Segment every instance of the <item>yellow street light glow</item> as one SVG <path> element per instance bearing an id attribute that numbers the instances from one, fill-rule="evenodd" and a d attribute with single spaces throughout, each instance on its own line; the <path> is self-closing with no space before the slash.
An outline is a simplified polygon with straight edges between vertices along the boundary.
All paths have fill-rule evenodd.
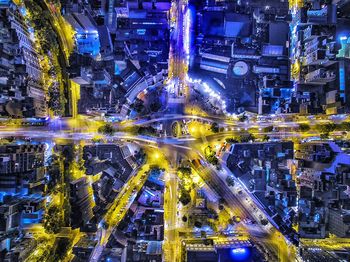
<path id="1" fill-rule="evenodd" d="M 160 154 L 158 152 L 154 154 L 154 156 L 157 160 L 158 159 L 160 158 Z"/>

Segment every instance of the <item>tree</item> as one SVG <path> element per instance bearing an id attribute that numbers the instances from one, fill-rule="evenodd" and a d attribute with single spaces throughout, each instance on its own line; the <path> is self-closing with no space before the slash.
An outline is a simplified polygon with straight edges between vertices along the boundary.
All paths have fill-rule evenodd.
<path id="1" fill-rule="evenodd" d="M 100 138 L 96 137 L 94 137 L 94 139 L 93 137 L 91 141 L 94 143 L 100 143 L 104 141 Z"/>
<path id="2" fill-rule="evenodd" d="M 181 136 L 181 127 L 179 123 L 178 122 L 174 122 L 172 125 L 172 135 L 175 137 Z"/>
<path id="3" fill-rule="evenodd" d="M 263 226 L 266 226 L 268 224 L 268 220 L 266 219 L 261 219 L 261 221 L 260 221 Z"/>
<path id="4" fill-rule="evenodd" d="M 207 148 L 205 150 L 205 157 L 208 162 L 214 165 L 217 165 L 218 163 L 218 157 L 217 159 L 215 151 L 213 151 L 211 146 L 207 146 Z"/>
<path id="5" fill-rule="evenodd" d="M 219 127 L 218 123 L 215 122 L 211 124 L 211 131 L 214 133 L 218 133 L 219 131 Z"/>
<path id="6" fill-rule="evenodd" d="M 180 167 L 176 170 L 179 172 L 180 172 L 185 176 L 190 177 L 191 175 L 191 168 L 187 167 Z"/>
<path id="7" fill-rule="evenodd" d="M 157 130 L 151 126 L 140 126 L 138 129 L 137 134 L 141 135 L 145 135 L 154 136 L 157 134 Z"/>
<path id="8" fill-rule="evenodd" d="M 196 221 L 195 220 L 194 225 L 196 228 L 201 228 L 202 227 L 202 223 L 200 221 Z"/>
<path id="9" fill-rule="evenodd" d="M 235 184 L 234 178 L 233 177 L 229 175 L 229 176 L 226 177 L 226 182 L 228 186 L 233 187 Z"/>
<path id="10" fill-rule="evenodd" d="M 181 189 L 181 193 L 179 194 L 181 194 L 179 199 L 181 203 L 185 206 L 191 202 L 191 197 L 188 191 L 184 189 Z"/>
<path id="11" fill-rule="evenodd" d="M 61 228 L 63 225 L 63 215 L 62 211 L 60 207 L 56 205 L 51 205 L 47 210 L 43 218 L 43 224 L 46 231 L 51 234 L 54 233 L 54 234 L 58 233 Z"/>
<path id="12" fill-rule="evenodd" d="M 233 219 L 231 217 L 228 221 L 229 224 L 231 225 L 235 225 L 235 223 Z"/>
<path id="13" fill-rule="evenodd" d="M 241 134 L 238 139 L 240 142 L 244 143 L 252 141 L 256 141 L 254 140 L 256 139 L 254 135 L 250 133 L 246 133 L 248 134 Z"/>
<path id="14" fill-rule="evenodd" d="M 244 121 L 248 120 L 248 118 L 244 112 L 243 114 L 239 115 L 238 120 L 241 122 L 246 122 Z"/>
<path id="15" fill-rule="evenodd" d="M 300 124 L 299 125 L 298 130 L 302 132 L 306 132 L 310 130 L 310 126 L 307 124 L 302 123 Z"/>
<path id="16" fill-rule="evenodd" d="M 268 126 L 264 128 L 263 131 L 263 132 L 268 133 L 272 132 L 273 130 L 273 126 Z"/>
<path id="17" fill-rule="evenodd" d="M 161 105 L 160 101 L 157 101 L 150 104 L 150 110 L 153 112 L 157 112 L 161 109 L 162 103 Z"/>
<path id="18" fill-rule="evenodd" d="M 137 98 L 133 104 L 132 103 L 131 108 L 135 110 L 137 113 L 141 113 L 143 112 L 145 108 L 144 103 L 143 101 Z"/>
<path id="19" fill-rule="evenodd" d="M 224 140 L 228 143 L 238 143 L 239 141 L 235 138 L 231 137 L 233 138 L 227 138 Z"/>
<path id="20" fill-rule="evenodd" d="M 266 141 L 265 142 L 269 141 L 270 137 L 268 135 L 264 135 L 262 139 L 262 141 Z"/>
<path id="21" fill-rule="evenodd" d="M 329 138 L 329 133 L 322 133 L 320 136 L 320 138 L 324 140 Z"/>
<path id="22" fill-rule="evenodd" d="M 72 241 L 68 238 L 57 238 L 55 253 L 54 257 L 55 257 L 54 261 L 59 261 L 63 259 L 65 256 L 68 250 L 72 243 Z"/>
<path id="23" fill-rule="evenodd" d="M 216 211 L 215 210 L 211 208 L 207 208 L 208 216 L 208 218 L 215 219 L 215 220 L 218 219 L 218 215 Z"/>
<path id="24" fill-rule="evenodd" d="M 328 123 L 326 124 L 322 124 L 316 125 L 315 129 L 320 132 L 323 133 L 329 133 L 334 131 L 337 127 L 337 125 L 333 123 Z"/>
<path id="25" fill-rule="evenodd" d="M 342 131 L 350 131 L 350 122 L 344 122 L 340 123 L 337 127 L 337 130 Z"/>
<path id="26" fill-rule="evenodd" d="M 98 128 L 98 133 L 99 133 L 109 136 L 115 135 L 113 134 L 117 131 L 116 130 L 110 123 L 106 123 L 106 124 Z"/>

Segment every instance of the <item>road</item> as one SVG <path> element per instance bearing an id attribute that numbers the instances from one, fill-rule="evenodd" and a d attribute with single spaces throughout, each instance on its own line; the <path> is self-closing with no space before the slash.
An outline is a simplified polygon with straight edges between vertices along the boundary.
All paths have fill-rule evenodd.
<path id="1" fill-rule="evenodd" d="M 98 242 L 94 249 L 90 258 L 90 261 L 94 262 L 98 262 L 107 243 L 108 243 L 109 239 L 113 232 L 119 224 L 126 214 L 130 206 L 134 201 L 138 193 L 147 179 L 147 172 L 149 169 L 149 165 L 145 165 L 141 167 L 137 173 L 132 174 L 130 179 L 123 187 L 117 197 L 108 209 L 108 210 L 101 220 L 97 234 L 97 238 Z"/>
<path id="2" fill-rule="evenodd" d="M 0 136 L 4 137 L 15 136 L 20 136 L 38 138 L 42 137 L 72 139 L 76 138 L 76 140 L 96 137 L 94 136 L 99 135 L 97 131 L 98 127 L 102 125 L 101 120 L 96 120 L 90 117 L 79 116 L 80 118 L 76 119 L 70 118 L 52 119 L 48 126 L 28 126 L 22 127 L 14 125 L 0 125 Z M 266 122 L 262 123 L 252 122 L 243 123 L 238 121 L 230 121 L 217 119 L 214 121 L 221 126 L 225 126 L 224 131 L 216 134 L 210 135 L 205 139 L 212 140 L 225 137 L 233 134 L 233 132 L 239 133 L 252 128 L 256 130 L 254 133 L 258 135 L 268 135 L 271 137 L 288 138 L 305 136 L 319 136 L 319 133 L 314 131 L 304 132 L 290 131 L 264 132 L 262 128 L 270 126 L 280 128 L 287 127 L 295 127 L 299 126 L 300 122 Z M 173 114 L 169 114 L 162 117 L 151 119 L 141 119 L 118 124 L 118 126 L 121 130 L 126 127 L 138 125 L 147 125 L 155 123 L 163 123 L 163 126 L 171 126 L 171 123 L 175 121 L 188 120 L 195 120 L 207 122 L 213 122 L 213 118 L 193 115 Z M 119 131 L 113 136 L 116 138 L 124 136 L 127 139 L 127 133 Z M 315 120 L 311 126 L 323 123 L 328 123 L 328 120 Z M 136 138 L 142 138 L 142 136 L 137 136 L 129 135 L 129 139 Z M 179 140 L 190 139 L 188 138 L 182 138 L 178 139 L 172 138 L 168 139 Z M 167 136 L 171 135 L 170 130 L 167 130 Z"/>
<path id="3" fill-rule="evenodd" d="M 177 218 L 176 214 L 177 208 L 177 179 L 175 170 L 178 162 L 178 154 L 187 156 L 190 159 L 201 157 L 196 150 L 202 143 L 201 138 L 197 139 L 188 137 L 182 138 L 157 137 L 141 136 L 134 136 L 127 133 L 119 132 L 108 138 L 109 140 L 120 139 L 135 141 L 142 143 L 144 145 L 158 147 L 167 155 L 173 167 L 169 171 L 169 176 L 167 180 L 166 199 L 168 201 L 165 205 L 166 214 L 165 247 L 167 257 L 165 261 L 172 261 L 171 258 L 176 258 L 179 253 L 179 231 L 177 225 Z M 244 199 L 238 199 L 212 167 L 203 167 L 197 171 L 205 182 L 225 200 L 232 211 L 243 218 L 245 217 L 257 220 L 251 215 L 255 212 L 243 205 Z M 29 127 L 17 128 L 5 127 L 0 132 L 1 137 L 18 135 L 31 138 L 40 139 L 55 139 L 61 138 L 77 140 L 91 140 L 98 133 L 84 132 L 74 132 L 68 129 L 58 132 L 50 127 Z M 98 234 L 99 243 L 94 251 L 91 261 L 97 261 L 101 255 L 108 238 L 125 214 L 129 205 L 132 201 L 131 195 L 135 187 L 135 183 L 131 182 L 126 185 L 130 189 L 126 189 L 114 203 L 111 208 L 112 214 L 121 214 L 116 215 L 107 229 L 100 229 Z M 281 248 L 275 248 L 283 245 L 282 236 L 275 231 L 266 233 L 268 237 L 262 236 L 256 236 L 251 231 L 251 237 L 264 243 L 264 247 L 271 253 L 280 253 Z M 233 133 L 231 132 L 225 132 L 213 135 L 207 137 L 209 143 Z M 283 256 L 286 262 L 285 257 L 289 255 L 286 251 L 282 254 L 278 254 L 275 256 Z M 295 136 L 295 133 L 285 133 L 289 137 Z M 132 181 L 139 181 L 139 177 L 136 175 Z M 137 183 L 138 191 L 141 187 L 142 183 Z M 179 117 L 170 116 L 169 121 Z M 168 120 L 165 116 L 161 121 Z M 104 221 L 109 221 L 109 218 L 105 218 Z"/>
<path id="4" fill-rule="evenodd" d="M 184 15 L 187 11 L 187 4 L 186 0 L 177 0 L 172 2 L 173 6 L 171 10 L 171 16 L 175 21 L 175 28 L 171 34 L 170 49 L 169 61 L 170 59 L 169 82 L 174 81 L 176 87 L 175 96 L 180 97 L 184 95 L 184 90 L 186 83 L 187 70 L 186 61 L 186 53 L 184 49 L 185 45 L 186 38 L 185 29 L 185 19 Z"/>
<path id="5" fill-rule="evenodd" d="M 182 137 L 178 138 L 132 135 L 126 132 L 117 132 L 112 136 L 108 137 L 108 141 L 121 140 L 129 140 L 140 143 L 147 148 L 153 147 L 159 148 L 169 162 L 171 167 L 167 169 L 164 210 L 165 222 L 164 257 L 165 261 L 179 261 L 181 257 L 181 240 L 179 235 L 180 231 L 193 233 L 191 231 L 180 227 L 178 221 L 178 179 L 176 171 L 180 159 L 184 156 L 191 160 L 201 158 L 205 161 L 198 151 L 203 144 L 211 143 L 227 136 L 253 128 L 257 129 L 256 134 L 288 139 L 302 136 L 294 130 L 302 123 L 313 125 L 334 122 L 328 119 L 304 119 L 287 121 L 263 120 L 265 121 L 253 120 L 242 122 L 224 117 L 187 115 L 182 114 L 181 106 L 187 101 L 183 98 L 187 96 L 187 57 L 189 53 L 189 29 L 188 8 L 186 0 L 175 0 L 170 15 L 175 22 L 175 26 L 171 35 L 169 59 L 169 83 L 174 86 L 174 93 L 173 102 L 168 105 L 169 111 L 174 113 L 161 115 L 156 113 L 148 118 L 133 120 L 120 124 L 114 124 L 118 128 L 149 125 L 155 123 L 162 123 L 170 128 L 172 121 L 191 120 L 196 120 L 210 123 L 215 122 L 221 127 L 226 128 L 224 132 L 196 139 L 191 137 Z M 98 134 L 97 129 L 102 121 L 88 117 L 79 119 L 77 113 L 76 102 L 73 101 L 73 118 L 53 118 L 48 126 L 38 127 L 32 127 L 0 126 L 0 137 L 6 137 L 19 136 L 33 138 L 39 141 L 61 139 L 90 141 Z M 124 186 L 103 217 L 96 236 L 98 243 L 92 253 L 90 261 L 98 262 L 111 235 L 125 215 L 147 178 L 144 174 L 148 170 L 150 165 L 146 165 L 135 173 Z M 224 199 L 233 214 L 259 222 L 259 218 L 257 210 L 261 212 L 260 207 L 256 206 L 249 195 L 240 198 L 232 188 L 228 187 L 220 172 L 208 165 L 197 168 L 193 167 L 209 187 Z M 273 228 L 257 225 L 255 230 L 248 228 L 248 232 L 253 240 L 261 242 L 264 248 L 282 261 L 288 261 L 291 253 L 286 252 L 290 247 L 285 247 L 283 235 Z M 68 62 L 67 57 L 72 49 L 71 34 L 68 27 L 63 23 L 62 18 L 53 5 L 46 5 L 52 16 L 53 28 L 57 31 L 66 63 Z M 286 132 L 264 132 L 262 128 L 269 127 L 285 128 Z M 303 135 L 318 136 L 318 133 L 302 133 Z M 73 100 L 77 100 L 78 94 L 73 91 Z M 167 134 L 171 134 L 168 129 Z"/>
<path id="6" fill-rule="evenodd" d="M 179 247 L 180 249 L 179 242 L 179 235 L 177 225 L 177 203 L 178 181 L 177 175 L 175 169 L 171 169 L 167 172 L 165 181 L 166 183 L 166 188 L 164 194 L 165 203 L 164 204 L 164 219 L 165 223 L 164 238 L 164 257 L 165 261 L 178 261 L 179 257 L 178 258 Z"/>

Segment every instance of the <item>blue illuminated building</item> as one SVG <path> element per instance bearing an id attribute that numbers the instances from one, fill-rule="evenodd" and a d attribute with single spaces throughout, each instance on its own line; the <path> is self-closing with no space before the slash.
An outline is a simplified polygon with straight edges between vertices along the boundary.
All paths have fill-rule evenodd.
<path id="1" fill-rule="evenodd" d="M 340 57 L 342 58 L 338 58 L 339 62 L 339 95 L 343 102 L 346 107 L 346 110 L 349 110 L 350 106 L 350 61 L 350 57 Z"/>
<path id="2" fill-rule="evenodd" d="M 245 248 L 234 248 L 230 250 L 230 255 L 233 261 L 246 261 L 250 256 L 250 251 L 249 249 L 244 247 Z"/>
<path id="3" fill-rule="evenodd" d="M 21 226 L 23 227 L 27 227 L 32 225 L 33 224 L 37 224 L 41 222 L 43 215 L 45 203 L 45 199 L 43 197 L 36 195 L 31 195 L 31 196 L 23 198 L 22 206 L 21 221 Z"/>
<path id="4" fill-rule="evenodd" d="M 72 26 L 75 29 L 76 33 L 75 37 L 77 46 L 77 50 L 79 54 L 88 54 L 94 57 L 100 53 L 100 43 L 99 34 L 97 29 L 88 16 L 78 13 L 72 13 L 65 16 L 67 20 Z"/>
<path id="5" fill-rule="evenodd" d="M 7 5 L 11 2 L 13 1 L 9 0 L 0 0 L 0 5 Z"/>
<path id="6" fill-rule="evenodd" d="M 157 9 L 152 8 L 151 2 L 138 2 L 128 1 L 127 5 L 122 12 L 117 13 L 115 28 L 116 28 L 116 34 L 115 43 L 116 49 L 124 49 L 125 41 L 132 43 L 128 47 L 126 53 L 130 53 L 137 54 L 138 60 L 146 62 L 153 61 L 158 62 L 159 60 L 164 61 L 168 58 L 168 46 L 169 32 L 168 11 L 170 8 L 170 3 L 164 2 L 156 3 Z M 142 8 L 138 5 L 142 5 Z"/>

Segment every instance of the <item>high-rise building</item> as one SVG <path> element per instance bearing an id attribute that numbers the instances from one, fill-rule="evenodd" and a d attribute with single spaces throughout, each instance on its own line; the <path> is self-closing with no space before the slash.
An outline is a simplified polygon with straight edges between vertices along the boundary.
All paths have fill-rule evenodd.
<path id="1" fill-rule="evenodd" d="M 37 191 L 35 189 L 44 186 L 44 160 L 45 146 L 44 144 L 32 145 L 31 144 L 15 145 L 8 145 L 0 146 L 0 191 L 11 193 L 19 193 L 26 194 Z"/>
<path id="2" fill-rule="evenodd" d="M 88 187 L 89 185 L 86 177 L 83 177 L 70 183 L 70 201 L 72 209 L 71 216 L 71 223 L 73 228 L 80 227 L 84 227 L 88 223 L 89 223 L 93 216 L 92 209 L 92 195 L 90 191 L 89 193 Z"/>
<path id="3" fill-rule="evenodd" d="M 0 114 L 3 115 L 18 117 L 47 117 L 46 91 L 42 81 L 42 72 L 39 60 L 40 58 L 34 44 L 33 37 L 33 31 L 26 23 L 18 7 L 9 0 L 9 3 L 0 7 L 0 23 L 1 27 L 0 44 L 1 48 L 0 55 L 0 84 L 2 87 L 0 93 Z"/>

